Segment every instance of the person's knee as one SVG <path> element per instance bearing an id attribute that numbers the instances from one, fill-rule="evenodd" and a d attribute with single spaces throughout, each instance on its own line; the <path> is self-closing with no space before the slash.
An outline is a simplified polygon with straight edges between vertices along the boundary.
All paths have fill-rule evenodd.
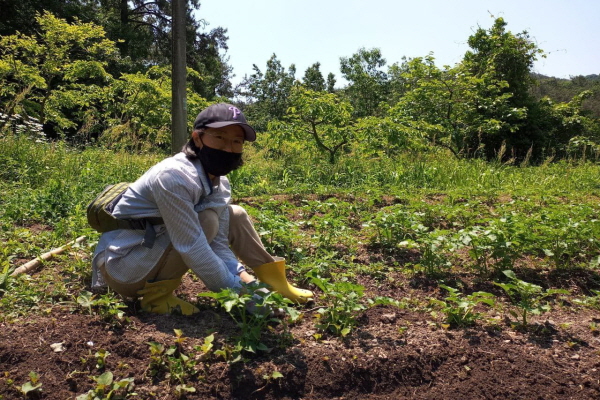
<path id="1" fill-rule="evenodd" d="M 219 219 L 218 215 L 215 211 L 211 209 L 207 209 L 198 213 L 199 219 L 204 233 L 209 244 L 216 236 L 218 232 L 219 228 Z"/>
<path id="2" fill-rule="evenodd" d="M 248 219 L 248 215 L 245 209 L 238 205 L 229 205 L 230 219 L 230 225 L 239 223 L 241 221 L 245 221 Z"/>

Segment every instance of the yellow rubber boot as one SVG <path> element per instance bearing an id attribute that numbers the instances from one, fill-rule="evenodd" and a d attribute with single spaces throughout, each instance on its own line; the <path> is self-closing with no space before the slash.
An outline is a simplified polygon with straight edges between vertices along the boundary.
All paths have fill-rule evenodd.
<path id="1" fill-rule="evenodd" d="M 306 303 L 314 298 L 312 291 L 298 288 L 290 284 L 287 280 L 285 270 L 285 260 L 279 260 L 252 268 L 260 281 L 270 286 L 271 289 L 279 293 L 283 296 L 297 303 Z"/>
<path id="2" fill-rule="evenodd" d="M 172 280 L 165 280 L 153 282 L 146 282 L 145 287 L 137 292 L 141 299 L 141 306 L 144 311 L 159 314 L 179 313 L 183 315 L 191 315 L 200 312 L 198 308 L 191 304 L 174 296 L 173 292 L 181 283 L 181 279 L 176 279 Z"/>

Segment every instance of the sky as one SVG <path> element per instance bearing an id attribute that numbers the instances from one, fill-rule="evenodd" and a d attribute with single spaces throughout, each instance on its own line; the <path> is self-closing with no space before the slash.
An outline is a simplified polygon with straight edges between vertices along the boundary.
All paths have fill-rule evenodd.
<path id="1" fill-rule="evenodd" d="M 361 48 L 379 48 L 389 67 L 395 62 L 401 63 L 404 56 L 411 58 L 425 56 L 432 52 L 438 67 L 459 63 L 468 49 L 467 39 L 479 28 L 490 29 L 496 16 L 504 18 L 508 29 L 515 34 L 526 30 L 537 46 L 546 52 L 546 58 L 539 58 L 534 67 L 534 72 L 561 78 L 580 75 L 600 74 L 600 0 L 362 0 L 201 0 L 201 6 L 195 17 L 207 21 L 206 31 L 219 26 L 227 28 L 229 38 L 227 55 L 234 74 L 233 83 L 238 84 L 245 75 L 253 74 L 253 63 L 264 73 L 267 61 L 274 53 L 286 69 L 293 63 L 296 67 L 296 79 L 302 79 L 306 68 L 319 61 L 324 78 L 331 72 L 335 74 L 339 87 L 344 85 L 340 72 L 340 57 L 350 57 Z"/>

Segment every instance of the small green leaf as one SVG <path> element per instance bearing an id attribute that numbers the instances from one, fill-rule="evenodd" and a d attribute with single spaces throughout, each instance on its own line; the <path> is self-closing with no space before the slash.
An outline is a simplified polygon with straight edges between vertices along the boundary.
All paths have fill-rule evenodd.
<path id="1" fill-rule="evenodd" d="M 269 351 L 270 350 L 265 344 L 261 343 L 259 343 L 256 347 L 257 350 L 265 351 Z"/>
<path id="2" fill-rule="evenodd" d="M 271 376 L 274 380 L 275 379 L 283 378 L 283 375 L 278 371 L 274 371 Z"/>
<path id="3" fill-rule="evenodd" d="M 517 280 L 518 279 L 515 273 L 511 270 L 507 270 L 503 271 L 504 275 L 511 279 Z"/>
<path id="4" fill-rule="evenodd" d="M 107 386 L 111 385 L 113 381 L 113 376 L 112 372 L 108 371 L 102 374 L 96 378 L 94 378 L 98 384 L 102 385 Z"/>
<path id="5" fill-rule="evenodd" d="M 42 386 L 42 384 L 33 385 L 31 382 L 26 382 L 26 383 L 22 385 L 21 390 L 23 394 L 27 394 L 30 392 L 35 391 L 41 388 Z"/>

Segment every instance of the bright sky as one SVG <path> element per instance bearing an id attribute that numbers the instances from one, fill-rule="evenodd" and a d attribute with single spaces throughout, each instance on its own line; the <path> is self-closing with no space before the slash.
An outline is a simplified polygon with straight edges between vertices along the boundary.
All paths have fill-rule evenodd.
<path id="1" fill-rule="evenodd" d="M 360 48 L 379 48 L 388 65 L 401 61 L 403 56 L 418 57 L 433 52 L 438 67 L 458 63 L 468 49 L 467 38 L 479 27 L 489 29 L 494 21 L 490 15 L 505 18 L 507 29 L 516 34 L 526 30 L 539 47 L 547 53 L 547 58 L 538 60 L 534 68 L 536 73 L 562 78 L 579 75 L 600 74 L 600 0 L 590 0 L 362 0 L 201 0 L 201 8 L 196 16 L 210 23 L 206 30 L 220 26 L 228 29 L 229 62 L 234 68 L 234 84 L 239 83 L 246 74 L 251 75 L 254 63 L 264 72 L 267 61 L 274 52 L 286 69 L 292 64 L 296 65 L 296 78 L 301 80 L 306 69 L 315 62 L 320 62 L 324 78 L 330 72 L 335 73 L 338 85 L 342 84 L 339 57 L 349 57 Z"/>

